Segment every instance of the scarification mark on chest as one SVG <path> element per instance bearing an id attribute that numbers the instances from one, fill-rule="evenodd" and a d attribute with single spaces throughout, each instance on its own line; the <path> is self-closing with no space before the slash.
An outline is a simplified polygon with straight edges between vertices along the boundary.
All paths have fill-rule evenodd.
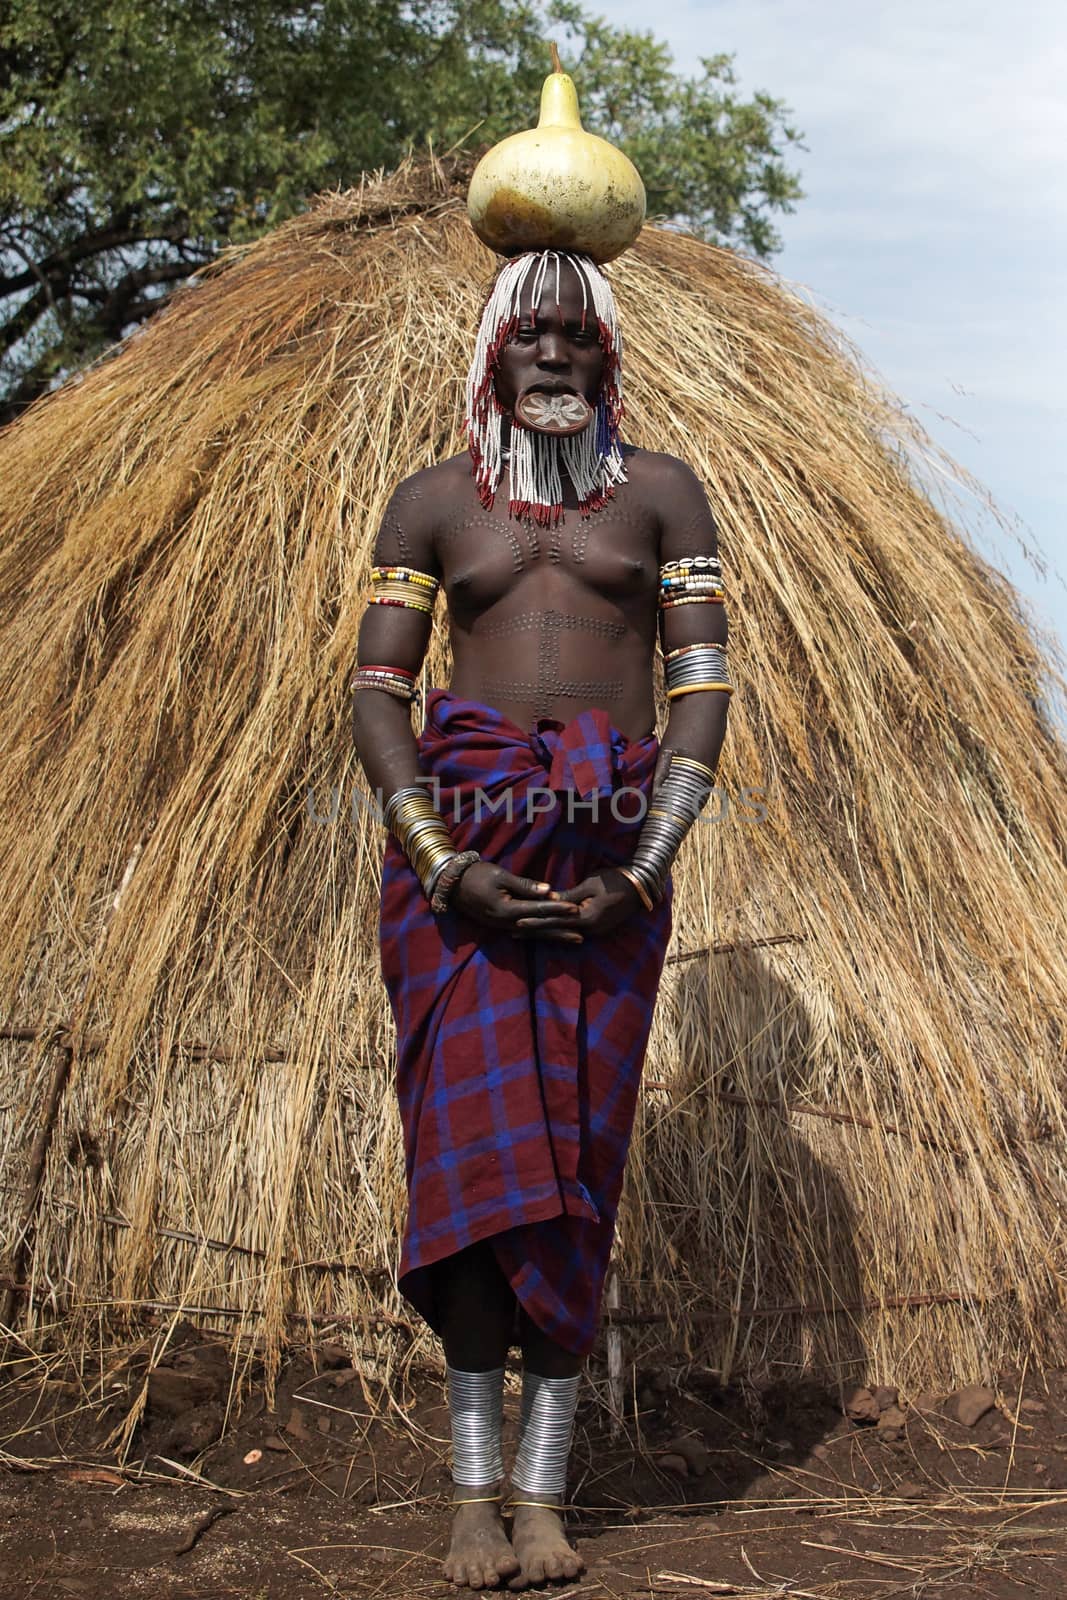
<path id="1" fill-rule="evenodd" d="M 471 530 L 484 529 L 506 542 L 510 551 L 513 570 L 518 573 L 526 570 L 527 560 L 537 561 L 542 553 L 538 527 L 531 517 L 525 517 L 520 521 L 504 521 L 488 514 L 464 511 L 450 520 L 441 530 L 438 540 L 441 549 L 451 545 L 459 535 Z M 527 545 L 524 552 L 523 537 Z"/>
<path id="2" fill-rule="evenodd" d="M 626 526 L 644 533 L 648 526 L 649 520 L 647 514 L 619 505 L 613 500 L 599 512 L 580 520 L 573 529 L 571 539 L 572 558 L 577 564 L 586 560 L 589 535 L 594 529 L 603 527 L 610 533 L 615 527 Z M 552 558 L 557 561 L 561 559 L 557 540 Z"/>
<path id="3" fill-rule="evenodd" d="M 539 628 L 538 655 L 538 674 L 536 680 L 482 677 L 482 690 L 502 699 L 532 704 L 536 715 L 549 715 L 552 701 L 559 697 L 576 697 L 613 700 L 621 697 L 624 688 L 621 680 L 579 680 L 562 678 L 559 673 L 560 636 L 564 630 L 576 630 L 600 638 L 617 640 L 625 634 L 625 624 L 608 619 L 567 613 L 551 608 L 543 612 L 525 612 L 487 624 L 478 630 L 478 636 L 484 638 L 501 638 Z"/>

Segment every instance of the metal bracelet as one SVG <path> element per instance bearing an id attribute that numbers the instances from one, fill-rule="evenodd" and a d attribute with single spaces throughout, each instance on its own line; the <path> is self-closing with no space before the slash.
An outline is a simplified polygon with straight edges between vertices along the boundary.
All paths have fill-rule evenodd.
<path id="1" fill-rule="evenodd" d="M 527 1367 L 523 1375 L 523 1381 L 520 1443 L 511 1475 L 512 1488 L 535 1496 L 564 1494 L 580 1377 L 552 1379 L 532 1373 Z"/>
<path id="2" fill-rule="evenodd" d="M 657 904 L 663 897 L 670 868 L 686 835 L 710 796 L 714 775 L 713 768 L 702 762 L 673 751 L 668 773 L 656 791 L 641 829 L 629 867 L 641 880 Z"/>
<path id="3" fill-rule="evenodd" d="M 453 1449 L 452 1478 L 457 1485 L 483 1487 L 498 1483 L 504 1477 L 501 1438 L 504 1367 L 482 1372 L 466 1372 L 447 1366 L 446 1370 Z"/>

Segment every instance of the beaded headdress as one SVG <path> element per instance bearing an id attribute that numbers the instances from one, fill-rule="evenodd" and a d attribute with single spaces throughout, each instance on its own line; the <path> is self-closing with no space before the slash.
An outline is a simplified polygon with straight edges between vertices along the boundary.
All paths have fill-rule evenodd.
<path id="1" fill-rule="evenodd" d="M 488 510 L 492 505 L 506 465 L 509 473 L 509 515 L 519 517 L 530 514 L 541 525 L 557 524 L 563 514 L 562 468 L 576 490 L 583 516 L 599 508 L 613 493 L 615 484 L 627 481 L 618 434 L 623 411 L 621 368 L 622 342 L 611 285 L 590 257 L 570 251 L 542 250 L 525 253 L 507 262 L 498 273 L 483 310 L 466 387 L 466 430 L 479 497 Z M 494 376 L 502 351 L 518 330 L 522 294 L 532 274 L 532 310 L 537 311 L 548 280 L 559 304 L 561 267 L 567 262 L 577 274 L 583 294 L 583 328 L 587 314 L 595 318 L 604 355 L 603 373 L 591 423 L 579 433 L 561 438 L 513 425 L 507 461 L 502 444 L 503 411 L 496 397 Z"/>

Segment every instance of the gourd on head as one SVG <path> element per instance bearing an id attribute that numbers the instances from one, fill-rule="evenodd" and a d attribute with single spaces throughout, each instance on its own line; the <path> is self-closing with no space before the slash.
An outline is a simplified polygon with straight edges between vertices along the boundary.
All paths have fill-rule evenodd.
<path id="1" fill-rule="evenodd" d="M 645 216 L 645 190 L 638 171 L 620 149 L 583 129 L 574 82 L 561 68 L 555 45 L 551 46 L 555 70 L 544 80 L 538 126 L 499 141 L 477 164 L 468 192 L 468 213 L 476 235 L 493 250 L 508 256 L 544 247 L 584 252 L 597 262 L 612 260 L 636 240 Z"/>

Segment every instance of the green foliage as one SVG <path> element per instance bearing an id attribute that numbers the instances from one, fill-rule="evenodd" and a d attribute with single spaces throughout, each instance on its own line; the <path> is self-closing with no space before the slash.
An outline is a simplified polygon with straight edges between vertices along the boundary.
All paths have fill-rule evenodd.
<path id="1" fill-rule="evenodd" d="M 763 94 L 739 100 L 728 55 L 707 59 L 697 78 L 677 74 L 668 48 L 649 34 L 616 29 L 570 0 L 320 0 L 302 5 L 256 0 L 11 0 L 0 16 L 0 396 L 0 415 L 10 416 L 64 373 L 87 362 L 154 311 L 172 287 L 229 242 L 257 235 L 298 211 L 317 190 L 354 183 L 362 171 L 393 164 L 413 147 L 484 146 L 533 122 L 548 62 L 545 40 L 554 36 L 578 85 L 585 125 L 627 149 L 645 179 L 651 216 L 668 218 L 766 257 L 779 245 L 769 213 L 789 209 L 802 192 L 783 156 L 799 139 L 780 103 Z"/>

